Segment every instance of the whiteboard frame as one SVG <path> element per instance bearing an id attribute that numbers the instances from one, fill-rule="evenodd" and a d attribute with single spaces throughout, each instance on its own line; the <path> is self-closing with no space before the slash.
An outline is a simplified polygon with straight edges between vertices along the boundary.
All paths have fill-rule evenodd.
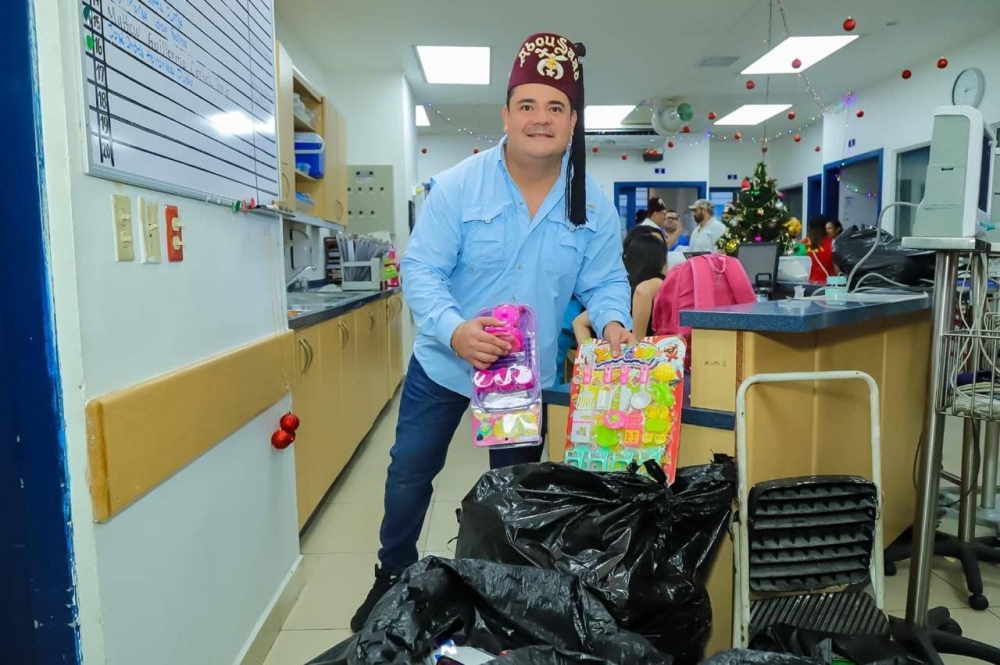
<path id="1" fill-rule="evenodd" d="M 138 175 L 113 167 L 105 166 L 93 158 L 93 132 L 99 129 L 92 126 L 90 111 L 87 100 L 87 73 L 86 68 L 90 61 L 87 56 L 86 41 L 88 33 L 82 13 L 84 0 L 78 0 L 80 9 L 78 25 L 79 37 L 80 72 L 82 85 L 80 102 L 84 110 L 85 174 L 103 179 L 144 188 L 163 193 L 176 195 L 212 204 L 217 204 L 231 207 L 237 200 L 204 191 L 175 184 L 168 181 Z M 278 134 L 277 127 L 278 94 L 277 75 L 277 48 L 275 34 L 275 19 L 274 0 L 264 0 L 270 8 L 271 22 L 272 65 L 271 70 L 275 93 L 275 127 L 276 147 Z M 275 170 L 280 174 L 280 148 L 275 159 Z M 256 201 L 260 206 L 274 202 Z M 280 191 L 281 184 L 279 179 L 278 186 Z"/>

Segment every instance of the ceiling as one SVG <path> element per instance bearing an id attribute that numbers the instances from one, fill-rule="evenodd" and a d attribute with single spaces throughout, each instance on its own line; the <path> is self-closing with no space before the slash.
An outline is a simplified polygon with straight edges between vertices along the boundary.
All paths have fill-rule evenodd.
<path id="1" fill-rule="evenodd" d="M 1000 28 L 1000 3 L 996 0 L 782 0 L 791 35 L 843 34 L 842 23 L 849 14 L 857 18 L 857 41 L 806 71 L 804 75 L 755 76 L 756 89 L 748 91 L 740 71 L 767 51 L 769 20 L 775 45 L 785 36 L 776 0 L 770 20 L 771 0 L 618 0 L 577 0 L 545 3 L 511 0 L 501 3 L 478 0 L 371 0 L 349 4 L 340 0 L 274 0 L 279 24 L 291 28 L 318 62 L 355 71 L 403 71 L 410 82 L 416 102 L 433 104 L 451 123 L 430 112 L 432 127 L 420 129 L 421 134 L 455 134 L 462 127 L 476 134 L 498 136 L 502 130 L 499 109 L 505 99 L 507 75 L 521 41 L 534 31 L 554 31 L 586 44 L 589 56 L 584 60 L 587 104 L 640 104 L 646 99 L 688 101 L 696 111 L 690 126 L 695 134 L 713 129 L 707 111 L 723 115 L 745 103 L 792 103 L 798 111 L 797 126 L 819 111 L 805 81 L 806 76 L 824 103 L 836 102 L 846 91 L 861 89 L 910 67 L 934 61 L 950 48 Z M 490 86 L 430 85 L 424 81 L 413 45 L 493 46 Z M 736 63 L 722 68 L 698 67 L 707 56 L 738 56 Z M 640 107 L 625 123 L 649 124 L 650 107 Z M 793 124 L 783 115 L 768 124 L 769 135 Z M 764 127 L 740 128 L 745 136 L 761 135 Z"/>

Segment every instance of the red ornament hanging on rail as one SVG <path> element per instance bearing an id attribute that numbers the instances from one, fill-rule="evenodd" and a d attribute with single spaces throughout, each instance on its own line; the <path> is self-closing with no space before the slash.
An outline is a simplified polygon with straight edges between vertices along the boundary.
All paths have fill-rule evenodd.
<path id="1" fill-rule="evenodd" d="M 850 32 L 854 31 L 857 26 L 857 21 L 850 16 L 843 22 L 843 28 L 846 32 Z"/>
<path id="2" fill-rule="evenodd" d="M 625 162 L 628 158 L 627 154 L 623 153 L 621 156 L 621 160 Z"/>
<path id="3" fill-rule="evenodd" d="M 427 148 L 422 148 L 421 151 L 422 154 L 427 154 L 428 150 Z"/>
<path id="4" fill-rule="evenodd" d="M 865 113 L 863 110 L 859 109 L 856 113 L 856 115 L 859 119 L 864 117 Z"/>
<path id="5" fill-rule="evenodd" d="M 741 132 L 738 131 L 734 133 L 734 140 L 738 141 L 742 140 L 742 136 Z"/>
<path id="6" fill-rule="evenodd" d="M 669 148 L 673 148 L 675 145 L 673 141 L 668 141 L 667 146 Z"/>
<path id="7" fill-rule="evenodd" d="M 768 148 L 765 144 L 765 146 L 763 146 L 761 150 L 763 154 L 767 154 L 768 150 Z"/>
<path id="8" fill-rule="evenodd" d="M 796 116 L 796 114 L 794 111 L 790 111 L 787 116 L 789 120 L 794 120 Z"/>
<path id="9" fill-rule="evenodd" d="M 747 81 L 745 85 L 748 90 L 753 90 L 755 87 L 755 83 L 752 79 Z"/>
<path id="10" fill-rule="evenodd" d="M 295 440 L 295 433 L 279 429 L 272 434 L 271 443 L 274 448 L 279 450 L 283 450 L 289 447 Z"/>
<path id="11" fill-rule="evenodd" d="M 690 126 L 686 125 L 682 128 L 682 132 L 685 133 L 689 133 L 692 131 L 691 130 Z"/>
<path id="12" fill-rule="evenodd" d="M 943 69 L 947 67 L 949 63 L 947 59 L 943 57 L 937 61 L 937 66 L 939 69 Z"/>
<path id="13" fill-rule="evenodd" d="M 912 76 L 912 71 L 909 69 L 904 69 L 901 74 L 901 77 L 905 80 L 909 80 Z"/>
<path id="14" fill-rule="evenodd" d="M 797 134 L 795 134 L 793 138 L 794 142 L 799 143 L 801 140 L 801 135 Z"/>
<path id="15" fill-rule="evenodd" d="M 293 413 L 289 412 L 281 417 L 279 421 L 279 425 L 282 430 L 293 433 L 300 427 L 300 419 Z"/>
<path id="16" fill-rule="evenodd" d="M 599 147 L 595 146 L 592 148 L 592 152 L 596 155 L 599 151 Z"/>
<path id="17" fill-rule="evenodd" d="M 801 68 L 802 64 L 801 60 L 797 58 L 796 58 L 791 62 L 793 69 L 797 69 Z"/>
<path id="18" fill-rule="evenodd" d="M 707 115 L 708 120 L 715 120 L 717 116 L 715 112 L 709 112 Z"/>
<path id="19" fill-rule="evenodd" d="M 821 146 L 817 145 L 814 149 L 815 152 L 820 152 L 821 150 Z"/>

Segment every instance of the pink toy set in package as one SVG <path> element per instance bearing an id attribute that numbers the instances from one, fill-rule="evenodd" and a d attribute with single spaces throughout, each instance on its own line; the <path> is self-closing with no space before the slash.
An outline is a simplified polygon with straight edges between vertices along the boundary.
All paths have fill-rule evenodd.
<path id="1" fill-rule="evenodd" d="M 505 304 L 494 308 L 479 311 L 477 317 L 493 317 L 503 322 L 502 326 L 488 327 L 486 331 L 508 342 L 512 350 L 492 364 L 488 369 L 475 371 L 472 378 L 473 382 L 472 410 L 474 445 L 481 447 L 517 447 L 541 444 L 541 396 L 539 368 L 535 343 L 537 325 L 534 311 L 526 305 Z"/>

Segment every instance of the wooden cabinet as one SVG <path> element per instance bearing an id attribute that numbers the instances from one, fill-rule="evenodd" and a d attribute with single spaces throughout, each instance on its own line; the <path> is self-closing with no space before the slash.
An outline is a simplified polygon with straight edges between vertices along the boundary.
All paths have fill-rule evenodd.
<path id="1" fill-rule="evenodd" d="M 356 443 L 361 441 L 374 422 L 368 420 L 367 413 L 368 396 L 365 395 L 365 387 L 364 367 L 361 354 L 363 350 L 360 341 L 366 321 L 362 322 L 363 310 L 358 309 L 337 319 L 347 339 L 342 354 L 341 365 L 342 387 L 342 409 L 345 416 L 338 425 L 348 439 Z"/>
<path id="2" fill-rule="evenodd" d="M 277 133 L 279 153 L 279 177 L 280 191 L 278 205 L 294 209 L 296 188 L 295 183 L 294 129 L 294 115 L 291 102 L 294 91 L 294 80 L 292 59 L 287 51 L 279 41 L 276 45 L 276 68 L 277 98 L 280 102 L 276 109 Z"/>
<path id="3" fill-rule="evenodd" d="M 347 188 L 347 137 L 346 118 L 326 99 L 324 105 L 324 137 L 326 141 L 326 156 L 324 185 L 325 219 L 347 226 L 348 197 Z"/>
<path id="4" fill-rule="evenodd" d="M 386 326 L 387 332 L 386 338 L 388 365 L 387 376 L 388 380 L 387 391 L 387 399 L 391 399 L 404 376 L 402 337 L 403 302 L 401 296 L 396 294 L 386 300 L 385 305 L 387 320 Z"/>
<path id="5" fill-rule="evenodd" d="M 293 446 L 295 457 L 299 527 L 303 525 L 321 500 L 330 484 L 325 471 L 317 461 L 323 459 L 323 439 L 330 426 L 322 402 L 324 388 L 321 355 L 323 350 L 319 326 L 296 331 L 297 374 L 292 388 L 292 405 L 301 422 Z"/>

